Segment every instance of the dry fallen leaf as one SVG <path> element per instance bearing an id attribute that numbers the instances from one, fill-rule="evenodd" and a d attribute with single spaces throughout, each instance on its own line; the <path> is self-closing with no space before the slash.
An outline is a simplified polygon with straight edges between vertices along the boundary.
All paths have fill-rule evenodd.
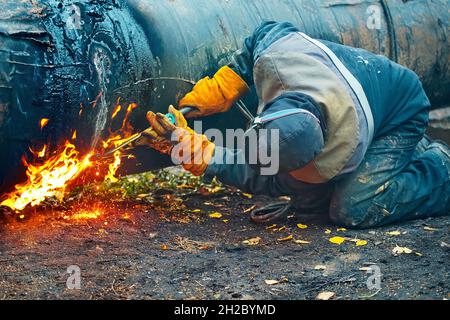
<path id="1" fill-rule="evenodd" d="M 278 241 L 282 242 L 289 241 L 293 240 L 293 235 L 289 235 L 289 236 L 282 238 L 278 239 Z"/>
<path id="2" fill-rule="evenodd" d="M 317 295 L 316 300 L 328 300 L 335 296 L 335 293 L 334 292 L 324 291 L 326 292 L 322 292 Z"/>
<path id="3" fill-rule="evenodd" d="M 265 280 L 265 283 L 268 285 L 275 285 L 281 283 L 277 280 Z"/>
<path id="4" fill-rule="evenodd" d="M 328 268 L 324 265 L 316 265 L 314 268 L 314 270 L 325 270 Z"/>
<path id="5" fill-rule="evenodd" d="M 342 237 L 332 237 L 334 238 L 330 238 L 329 241 L 332 243 L 340 245 L 340 244 L 344 243 L 346 239 Z"/>
<path id="6" fill-rule="evenodd" d="M 424 230 L 427 231 L 434 232 L 435 231 L 439 231 L 439 229 L 434 228 L 426 226 L 425 225 Z"/>
<path id="7" fill-rule="evenodd" d="M 395 236 L 400 236 L 401 234 L 401 232 L 397 230 L 396 231 L 386 232 L 386 235 Z"/>
<path id="8" fill-rule="evenodd" d="M 297 244 L 310 244 L 311 242 L 310 241 L 300 240 L 295 240 L 294 242 Z"/>
<path id="9" fill-rule="evenodd" d="M 261 239 L 260 237 L 256 237 L 254 238 L 250 238 L 252 239 L 245 240 L 242 242 L 243 244 L 252 246 L 257 245 L 260 243 Z"/>
<path id="10" fill-rule="evenodd" d="M 392 251 L 394 255 L 406 254 L 410 254 L 414 252 L 410 249 L 406 247 L 402 247 L 396 246 Z"/>
<path id="11" fill-rule="evenodd" d="M 243 213 L 248 213 L 254 210 L 257 206 L 258 205 L 254 205 L 244 210 Z"/>
<path id="12" fill-rule="evenodd" d="M 190 212 L 194 213 L 198 213 L 201 212 L 201 209 L 195 209 Z"/>
<path id="13" fill-rule="evenodd" d="M 215 218 L 218 219 L 222 218 L 222 214 L 218 212 L 216 212 L 209 214 L 210 219 L 211 218 Z"/>
<path id="14" fill-rule="evenodd" d="M 243 196 L 248 198 L 251 199 L 253 198 L 253 195 L 246 193 L 242 193 Z"/>
<path id="15" fill-rule="evenodd" d="M 340 232 L 344 232 L 348 230 L 345 228 L 338 228 L 337 231 Z"/>
<path id="16" fill-rule="evenodd" d="M 374 270 L 371 268 L 373 267 L 362 267 L 358 269 L 361 271 L 365 271 L 365 272 Z"/>
<path id="17" fill-rule="evenodd" d="M 309 227 L 307 225 L 303 224 L 297 224 L 297 227 L 300 229 L 306 229 Z"/>
<path id="18" fill-rule="evenodd" d="M 163 244 L 162 246 L 161 244 L 161 249 L 167 251 L 165 250 L 169 250 L 169 249 L 168 245 Z"/>
<path id="19" fill-rule="evenodd" d="M 331 234 L 332 231 L 330 229 L 326 229 L 325 232 L 325 234 Z"/>
<path id="20" fill-rule="evenodd" d="M 268 230 L 276 228 L 277 226 L 278 225 L 274 224 L 265 228 L 267 229 L 265 230 Z"/>

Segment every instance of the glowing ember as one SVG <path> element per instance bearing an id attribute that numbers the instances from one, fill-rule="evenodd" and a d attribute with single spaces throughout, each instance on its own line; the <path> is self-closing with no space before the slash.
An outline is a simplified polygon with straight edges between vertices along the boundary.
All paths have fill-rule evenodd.
<path id="1" fill-rule="evenodd" d="M 94 209 L 92 210 L 81 210 L 78 212 L 72 215 L 68 216 L 64 216 L 64 219 L 69 220 L 90 220 L 99 218 L 103 213 L 101 210 L 102 209 Z"/>
<path id="2" fill-rule="evenodd" d="M 40 121 L 40 128 L 42 129 L 48 124 L 49 120 L 50 119 L 44 118 L 43 117 Z"/>
<path id="3" fill-rule="evenodd" d="M 29 164 L 27 170 L 28 179 L 25 183 L 17 185 L 14 192 L 8 195 L 7 199 L 3 201 L 0 205 L 9 207 L 14 210 L 22 210 L 28 205 L 35 206 L 41 204 L 47 197 L 56 197 L 62 200 L 67 183 L 78 176 L 81 172 L 92 165 L 89 159 L 92 155 L 91 153 L 80 160 L 79 155 L 73 144 L 67 142 L 63 152 L 51 158 L 43 164 L 36 166 Z"/>
<path id="4" fill-rule="evenodd" d="M 72 135 L 72 138 L 70 139 L 75 140 L 77 139 L 77 130 L 75 130 Z"/>

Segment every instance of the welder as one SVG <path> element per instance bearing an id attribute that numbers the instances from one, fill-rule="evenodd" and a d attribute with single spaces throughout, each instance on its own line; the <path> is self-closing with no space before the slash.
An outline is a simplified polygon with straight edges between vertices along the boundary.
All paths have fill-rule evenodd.
<path id="1" fill-rule="evenodd" d="M 189 128 L 183 115 L 174 108 L 169 108 L 176 120 L 174 125 L 161 114 L 148 113 L 147 117 L 157 136 L 147 140 L 150 146 L 172 155 L 191 173 L 209 178 L 216 177 L 223 183 L 237 187 L 248 193 L 291 197 L 290 207 L 301 213 L 328 213 L 335 224 L 353 228 L 368 228 L 411 219 L 447 215 L 450 211 L 450 149 L 445 143 L 431 140 L 425 135 L 430 107 L 430 103 L 416 74 L 408 69 L 386 58 L 367 51 L 309 37 L 291 24 L 267 21 L 257 28 L 227 66 L 222 67 L 212 78 L 203 78 L 179 103 L 179 107 L 194 106 L 195 110 L 187 115 L 188 118 L 198 118 L 227 111 L 255 85 L 259 100 L 258 115 L 252 128 L 258 133 L 258 148 L 271 148 L 275 130 L 278 137 L 279 167 L 276 174 L 262 175 L 263 163 L 249 163 L 249 145 L 239 149 L 229 149 L 216 145 L 201 134 Z M 260 212 L 253 215 L 254 221 L 268 221 L 279 215 Z M 174 140 L 178 143 L 175 148 L 166 148 Z M 179 152 L 180 148 L 192 152 Z"/>

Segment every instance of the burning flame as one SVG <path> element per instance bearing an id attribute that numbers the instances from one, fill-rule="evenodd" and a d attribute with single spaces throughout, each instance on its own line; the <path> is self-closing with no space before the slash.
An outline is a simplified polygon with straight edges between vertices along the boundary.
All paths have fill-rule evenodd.
<path id="1" fill-rule="evenodd" d="M 40 204 L 48 198 L 55 197 L 62 201 L 69 183 L 78 177 L 87 169 L 99 165 L 107 165 L 103 162 L 93 160 L 94 152 L 81 156 L 73 144 L 67 141 L 60 152 L 46 160 L 43 164 L 35 165 L 24 162 L 27 169 L 27 181 L 21 184 L 16 185 L 14 191 L 7 195 L 4 200 L 0 203 L 0 206 L 6 206 L 16 211 L 21 211 L 28 206 L 34 207 Z M 120 134 L 115 134 L 107 140 L 102 143 L 103 150 L 120 145 L 123 141 L 131 136 L 130 127 L 127 123 L 129 115 L 137 106 L 136 104 L 129 104 Z M 114 152 L 114 161 L 109 162 L 108 171 L 104 179 L 113 182 L 119 181 L 115 176 L 121 164 L 121 159 L 122 155 L 121 151 Z M 42 150 L 37 152 L 30 149 L 33 154 L 40 158 L 44 158 L 47 151 L 47 146 L 44 146 Z M 43 119 L 40 121 L 41 129 L 48 123 L 49 119 Z M 113 119 L 117 114 L 121 108 L 117 106 L 113 114 Z M 72 135 L 72 140 L 76 139 L 77 134 L 76 129 Z M 100 176 L 100 172 L 98 169 L 94 175 Z M 85 216 L 81 212 L 80 217 Z"/>
<path id="2" fill-rule="evenodd" d="M 108 173 L 105 178 L 105 181 L 108 180 L 114 183 L 115 182 L 119 181 L 118 180 L 115 176 L 116 173 L 121 164 L 121 153 L 120 151 L 116 151 L 114 154 L 114 162 L 109 165 L 109 168 Z"/>
<path id="3" fill-rule="evenodd" d="M 11 193 L 0 205 L 9 207 L 14 210 L 23 210 L 27 205 L 36 206 L 43 202 L 46 198 L 54 196 L 59 199 L 63 197 L 67 183 L 78 176 L 84 170 L 93 165 L 90 161 L 91 153 L 79 160 L 79 154 L 73 144 L 66 142 L 64 150 L 58 155 L 54 156 L 41 165 L 35 166 L 28 163 L 27 172 L 28 180 L 22 184 L 16 185 L 15 192 Z"/>
<path id="4" fill-rule="evenodd" d="M 41 130 L 48 124 L 49 120 L 50 119 L 44 118 L 43 117 L 40 121 L 40 126 Z"/>

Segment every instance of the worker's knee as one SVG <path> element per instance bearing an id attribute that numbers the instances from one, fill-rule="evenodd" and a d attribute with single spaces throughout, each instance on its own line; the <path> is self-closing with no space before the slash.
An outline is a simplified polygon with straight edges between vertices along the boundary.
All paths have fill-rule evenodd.
<path id="1" fill-rule="evenodd" d="M 361 201 L 349 196 L 335 195 L 331 201 L 330 212 L 330 220 L 337 225 L 354 229 L 363 229 L 377 227 L 383 224 L 383 208 L 374 203 L 370 200 L 365 200 Z"/>

